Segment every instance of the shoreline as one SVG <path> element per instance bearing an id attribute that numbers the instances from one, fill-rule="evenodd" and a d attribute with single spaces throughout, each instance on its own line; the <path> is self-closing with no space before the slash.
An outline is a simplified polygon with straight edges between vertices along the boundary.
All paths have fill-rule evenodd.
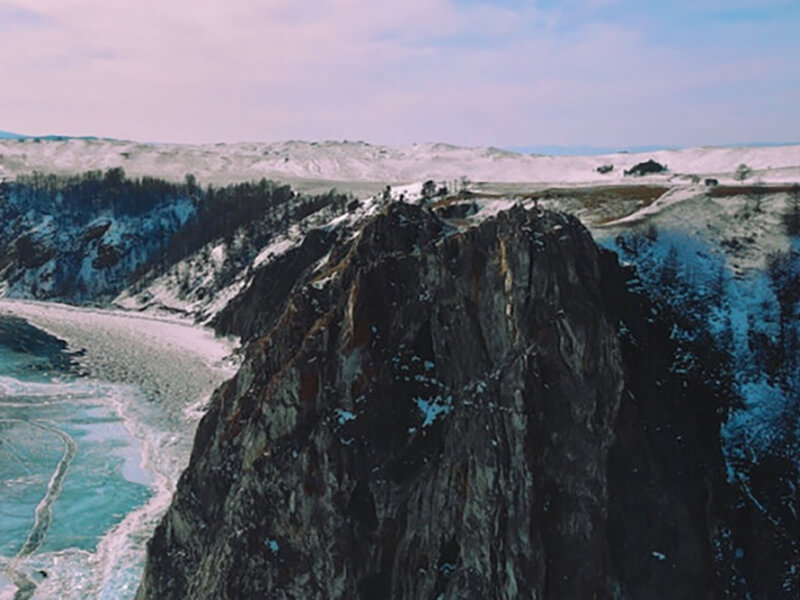
<path id="1" fill-rule="evenodd" d="M 31 555 L 30 564 L 54 575 L 41 582 L 34 597 L 82 598 L 107 596 L 113 589 L 115 597 L 133 597 L 144 562 L 147 541 L 169 505 L 179 476 L 187 466 L 197 426 L 212 392 L 226 379 L 234 375 L 237 367 L 231 355 L 235 348 L 233 341 L 216 338 L 210 330 L 175 319 L 128 313 L 124 311 L 77 307 L 52 303 L 0 299 L 0 315 L 16 316 L 63 341 L 87 379 L 136 387 L 138 392 L 111 399 L 110 403 L 130 435 L 137 440 L 141 448 L 140 467 L 153 475 L 150 499 L 101 536 L 95 552 L 76 551 L 70 563 L 57 568 L 46 555 Z M 68 584 L 75 573 L 92 581 L 80 594 Z"/>

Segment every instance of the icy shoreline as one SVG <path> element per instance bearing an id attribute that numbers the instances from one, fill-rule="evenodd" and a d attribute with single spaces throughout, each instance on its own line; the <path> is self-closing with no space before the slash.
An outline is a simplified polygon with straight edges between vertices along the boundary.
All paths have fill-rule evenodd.
<path id="1" fill-rule="evenodd" d="M 180 321 L 118 311 L 79 308 L 56 304 L 2 299 L 0 303 L 0 313 L 19 317 L 67 342 L 69 351 L 80 352 L 77 361 L 90 379 L 131 386 L 141 392 L 120 395 L 111 401 L 129 433 L 139 441 L 141 449 L 140 467 L 153 474 L 152 497 L 140 508 L 130 513 L 102 537 L 94 553 L 77 551 L 50 558 L 36 566 L 50 574 L 39 586 L 33 598 L 119 598 L 132 597 L 144 559 L 145 544 L 169 504 L 178 478 L 187 464 L 196 427 L 212 391 L 235 372 L 236 364 L 229 358 L 235 346 L 233 341 L 216 338 L 211 331 Z"/>

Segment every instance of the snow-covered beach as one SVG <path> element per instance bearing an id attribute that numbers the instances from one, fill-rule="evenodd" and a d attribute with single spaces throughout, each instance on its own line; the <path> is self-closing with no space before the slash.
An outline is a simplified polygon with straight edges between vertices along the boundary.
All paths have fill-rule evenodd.
<path id="1" fill-rule="evenodd" d="M 170 400 L 165 407 L 176 409 L 190 404 L 207 395 L 223 380 L 235 373 L 235 365 L 230 358 L 238 342 L 215 337 L 211 330 L 196 326 L 184 319 L 172 318 L 115 310 L 76 307 L 57 303 L 22 300 L 0 299 L 0 314 L 9 314 L 26 319 L 32 324 L 67 342 L 70 349 L 84 353 L 79 361 L 91 377 L 107 381 L 138 385 L 155 398 L 163 397 Z"/>
<path id="2" fill-rule="evenodd" d="M 56 337 L 65 340 L 85 375 L 74 382 L 31 383 L 12 381 L 12 387 L 3 390 L 3 396 L 13 397 L 13 384 L 24 397 L 39 394 L 69 402 L 75 399 L 80 409 L 102 415 L 92 434 L 104 443 L 121 446 L 118 479 L 146 484 L 150 490 L 147 500 L 130 513 L 119 516 L 115 525 L 87 547 L 46 552 L 21 553 L 11 562 L 12 568 L 0 581 L 0 598 L 16 596 L 10 581 L 22 573 L 38 583 L 32 598 L 132 598 L 144 557 L 145 543 L 170 501 L 177 479 L 187 463 L 196 426 L 212 390 L 235 371 L 235 364 L 229 359 L 235 342 L 215 338 L 213 333 L 185 322 L 116 311 L 78 308 L 56 304 L 1 300 L 0 315 L 19 317 Z M 112 494 L 120 483 L 111 483 L 106 491 Z M 91 435 L 83 435 L 83 443 L 92 441 Z M 56 509 L 53 524 L 61 516 Z M 61 514 L 67 513 L 62 501 Z M 46 573 L 37 579 L 36 573 Z"/>

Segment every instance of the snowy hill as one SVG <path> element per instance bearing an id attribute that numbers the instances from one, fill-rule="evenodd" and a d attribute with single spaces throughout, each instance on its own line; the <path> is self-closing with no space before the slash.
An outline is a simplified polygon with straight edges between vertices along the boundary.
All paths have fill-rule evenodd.
<path id="1" fill-rule="evenodd" d="M 668 167 L 668 173 L 647 178 L 661 181 L 679 181 L 689 176 L 718 178 L 722 182 L 731 181 L 738 165 L 745 163 L 753 170 L 749 179 L 767 182 L 782 182 L 800 179 L 800 146 L 719 148 L 709 147 L 627 154 L 622 153 L 599 156 L 549 156 L 520 154 L 495 148 L 467 148 L 438 143 L 385 146 L 349 141 L 252 143 L 202 145 L 148 144 L 118 140 L 73 139 L 43 140 L 0 140 L 0 175 L 10 176 L 35 171 L 69 174 L 121 166 L 129 175 L 158 177 L 173 181 L 182 181 L 187 173 L 193 173 L 201 183 L 221 184 L 265 178 L 289 182 L 300 189 L 334 187 L 349 191 L 378 191 L 383 184 L 405 184 L 429 179 L 452 181 L 464 176 L 475 182 L 533 184 L 595 184 L 628 183 L 635 179 L 624 175 L 624 171 L 651 158 Z M 615 167 L 608 174 L 599 174 L 596 169 L 605 165 Z"/>
<path id="2" fill-rule="evenodd" d="M 794 494 L 800 470 L 800 351 L 800 146 L 689 149 L 599 156 L 559 157 L 526 155 L 490 148 L 462 148 L 439 143 L 387 147 L 358 142 L 300 142 L 191 146 L 85 139 L 0 141 L 0 295 L 112 305 L 135 311 L 177 314 L 214 326 L 217 332 L 254 340 L 272 330 L 284 314 L 293 314 L 290 298 L 323 299 L 336 287 L 369 225 L 393 212 L 397 218 L 380 239 L 393 239 L 408 223 L 407 214 L 441 229 L 443 245 L 455 234 L 471 236 L 495 216 L 500 221 L 516 214 L 514 234 L 528 235 L 518 254 L 537 253 L 545 236 L 552 241 L 554 262 L 587 235 L 566 236 L 561 222 L 544 208 L 579 217 L 598 241 L 630 266 L 630 291 L 647 296 L 659 318 L 670 320 L 669 374 L 705 376 L 695 348 L 717 353 L 717 364 L 731 370 L 707 375 L 725 384 L 730 414 L 721 431 L 728 477 L 746 495 L 741 505 L 781 535 L 800 540 L 800 521 L 784 498 Z M 800 589 L 800 576 L 781 558 L 771 562 L 796 589 Z M 356 194 L 303 195 L 265 178 L 291 183 L 295 190 L 327 190 L 333 187 Z M 658 163 L 655 174 L 630 176 L 624 173 L 651 161 Z M 491 272 L 509 272 L 506 252 L 498 250 Z M 423 255 L 412 238 L 401 237 L 415 261 Z M 486 293 L 514 289 L 511 277 Z M 626 340 L 630 330 L 618 323 L 617 337 Z M 753 563 L 746 571 L 759 574 L 763 565 Z M 518 315 L 512 303 L 503 314 Z M 651 554 L 662 562 L 666 557 L 660 550 Z M 25 176 L 34 171 L 62 174 Z M 760 556 L 773 558 L 768 548 Z"/>
<path id="3" fill-rule="evenodd" d="M 118 305 L 139 310 L 175 313 L 206 322 L 248 285 L 253 276 L 280 257 L 289 257 L 289 270 L 295 247 L 301 256 L 310 248 L 305 242 L 308 231 L 327 227 L 331 232 L 343 232 L 345 225 L 370 213 L 360 204 L 357 211 L 348 196 L 331 192 L 315 196 L 298 195 L 288 187 L 263 180 L 204 190 L 191 183 L 175 184 L 151 178 L 130 179 L 117 169 L 68 177 L 48 175 L 20 176 L 15 181 L 0 183 L 0 297 L 58 300 L 76 304 L 107 305 L 119 294 Z M 324 243 L 315 250 L 313 260 L 319 260 L 328 250 Z"/>

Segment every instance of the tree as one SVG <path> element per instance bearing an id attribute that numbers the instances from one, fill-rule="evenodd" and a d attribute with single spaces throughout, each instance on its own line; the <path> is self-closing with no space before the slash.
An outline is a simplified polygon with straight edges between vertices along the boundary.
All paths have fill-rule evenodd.
<path id="1" fill-rule="evenodd" d="M 783 216 L 783 220 L 786 234 L 792 237 L 800 236 L 800 185 L 796 184 L 791 189 L 789 201 L 787 209 Z"/>
<path id="2" fill-rule="evenodd" d="M 734 174 L 734 179 L 741 182 L 745 180 L 752 174 L 752 170 L 749 166 L 742 162 L 737 168 Z"/>
<path id="3" fill-rule="evenodd" d="M 121 167 L 116 167 L 110 168 L 105 172 L 104 181 L 106 185 L 112 188 L 117 188 L 122 185 L 125 179 L 125 170 Z"/>
<path id="4" fill-rule="evenodd" d="M 193 194 L 197 187 L 197 183 L 195 175 L 191 173 L 187 173 L 185 176 L 185 183 L 187 190 L 189 194 Z"/>
<path id="5" fill-rule="evenodd" d="M 792 352 L 796 343 L 796 334 L 794 330 L 796 321 L 796 306 L 800 298 L 800 253 L 793 250 L 783 252 L 774 252 L 769 255 L 767 261 L 767 272 L 771 286 L 778 302 L 779 326 L 778 352 L 785 382 L 786 377 L 797 363 L 796 353 Z"/>
<path id="6" fill-rule="evenodd" d="M 721 307 L 724 303 L 727 296 L 728 280 L 728 272 L 727 267 L 724 261 L 721 259 L 712 278 L 709 283 L 710 293 L 710 297 L 712 301 L 716 306 Z"/>
<path id="7" fill-rule="evenodd" d="M 436 193 L 436 183 L 432 180 L 428 180 L 423 183 L 421 191 L 422 198 L 426 200 L 430 200 Z"/>
<path id="8" fill-rule="evenodd" d="M 658 174 L 666 172 L 668 170 L 666 165 L 663 165 L 650 158 L 648 161 L 637 164 L 630 169 L 624 171 L 624 176 L 641 176 L 653 174 Z"/>
<path id="9" fill-rule="evenodd" d="M 680 260 L 678 250 L 674 244 L 670 244 L 668 251 L 660 267 L 659 279 L 659 283 L 663 290 L 669 293 L 678 284 L 680 273 Z"/>
<path id="10" fill-rule="evenodd" d="M 755 185 L 750 187 L 746 195 L 748 206 L 752 206 L 752 210 L 755 212 L 762 212 L 762 202 L 763 196 L 766 192 L 761 182 L 757 182 Z"/>

